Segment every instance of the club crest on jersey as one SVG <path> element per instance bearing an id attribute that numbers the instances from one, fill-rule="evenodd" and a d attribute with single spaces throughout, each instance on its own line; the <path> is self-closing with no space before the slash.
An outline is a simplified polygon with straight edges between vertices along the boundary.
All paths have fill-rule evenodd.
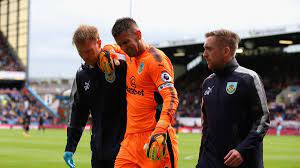
<path id="1" fill-rule="evenodd" d="M 138 69 L 138 74 L 141 74 L 144 68 L 144 62 L 141 62 Z"/>
<path id="2" fill-rule="evenodd" d="M 236 92 L 238 82 L 227 82 L 226 88 L 226 92 L 229 94 L 231 94 L 235 93 L 235 90 Z"/>
<path id="3" fill-rule="evenodd" d="M 172 77 L 166 72 L 162 72 L 161 77 L 162 81 L 165 82 L 171 82 L 172 81 Z"/>

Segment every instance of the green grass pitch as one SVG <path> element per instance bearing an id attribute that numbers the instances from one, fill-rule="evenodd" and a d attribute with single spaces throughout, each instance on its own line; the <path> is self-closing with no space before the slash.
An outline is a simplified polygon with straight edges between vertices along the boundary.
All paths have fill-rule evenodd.
<path id="1" fill-rule="evenodd" d="M 18 167 L 27 168 L 67 168 L 62 158 L 66 141 L 66 130 L 47 130 L 44 134 L 36 130 L 32 130 L 30 133 L 30 137 L 24 137 L 21 130 L 0 130 L 0 168 L 20 168 Z M 264 140 L 264 159 L 266 168 L 295 168 L 300 167 L 300 137 L 292 136 L 283 136 L 279 137 L 273 136 L 267 136 Z M 179 148 L 180 152 L 179 161 L 179 168 L 191 168 L 195 167 L 197 161 L 201 136 L 198 134 L 179 134 Z M 90 156 L 91 154 L 89 144 L 90 133 L 86 130 L 77 149 L 74 159 L 77 167 L 90 167 Z"/>

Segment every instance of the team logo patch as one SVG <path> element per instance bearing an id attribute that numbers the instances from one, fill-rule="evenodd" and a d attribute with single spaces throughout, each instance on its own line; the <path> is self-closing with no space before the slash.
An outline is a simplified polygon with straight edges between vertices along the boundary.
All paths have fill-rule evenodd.
<path id="1" fill-rule="evenodd" d="M 171 82 L 172 81 L 172 77 L 166 72 L 162 72 L 161 77 L 162 81 L 165 82 Z"/>
<path id="2" fill-rule="evenodd" d="M 144 68 L 144 62 L 141 62 L 138 69 L 138 74 L 141 74 Z"/>
<path id="3" fill-rule="evenodd" d="M 227 82 L 226 88 L 226 92 L 229 94 L 232 94 L 236 91 L 238 82 Z"/>
<path id="4" fill-rule="evenodd" d="M 204 95 L 204 96 L 208 96 L 211 92 L 212 94 L 212 88 L 213 90 L 214 86 L 210 87 L 209 87 L 205 90 Z"/>
<path id="5" fill-rule="evenodd" d="M 84 82 L 84 89 L 85 91 L 89 90 L 90 86 L 90 79 L 88 82 Z"/>
<path id="6" fill-rule="evenodd" d="M 115 76 L 115 71 L 113 71 L 113 72 L 109 74 L 105 73 L 105 78 L 107 82 L 112 83 L 114 82 L 116 77 Z"/>

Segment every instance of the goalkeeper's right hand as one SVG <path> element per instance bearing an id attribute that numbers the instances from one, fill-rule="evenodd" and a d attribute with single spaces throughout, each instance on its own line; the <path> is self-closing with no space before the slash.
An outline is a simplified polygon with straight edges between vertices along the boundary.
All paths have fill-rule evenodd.
<path id="1" fill-rule="evenodd" d="M 104 72 L 106 74 L 110 74 L 114 72 L 115 67 L 112 56 L 113 56 L 113 54 L 106 50 L 102 50 L 99 55 L 98 65 L 102 72 Z"/>
<path id="2" fill-rule="evenodd" d="M 113 45 L 107 45 L 105 46 L 104 46 L 99 55 L 98 64 L 99 68 L 106 74 L 110 74 L 114 72 L 115 66 L 119 66 L 120 64 L 118 56 L 118 54 L 115 50 Z"/>
<path id="3" fill-rule="evenodd" d="M 106 81 L 110 83 L 112 83 L 114 82 L 116 77 L 115 74 L 115 64 L 112 57 L 114 54 L 106 50 L 102 50 L 99 55 L 98 66 L 103 73 L 104 71 Z M 119 61 L 120 60 L 116 60 L 118 61 L 118 65 L 120 64 Z"/>
<path id="4" fill-rule="evenodd" d="M 68 151 L 66 151 L 65 153 L 64 151 L 64 156 L 63 157 L 66 163 L 69 167 L 70 168 L 75 168 L 75 165 L 73 159 L 73 153 Z"/>
<path id="5" fill-rule="evenodd" d="M 120 64 L 118 55 L 122 54 L 121 55 L 123 54 L 121 53 L 117 53 L 121 51 L 120 50 L 119 46 L 115 45 L 112 45 L 108 44 L 110 45 L 105 45 L 102 50 L 103 51 L 108 51 L 110 54 L 110 56 L 114 64 L 114 65 L 119 66 Z"/>

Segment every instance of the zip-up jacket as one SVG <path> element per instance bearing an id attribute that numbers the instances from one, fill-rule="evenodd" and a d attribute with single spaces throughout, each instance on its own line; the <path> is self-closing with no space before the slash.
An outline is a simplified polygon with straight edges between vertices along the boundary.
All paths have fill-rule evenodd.
<path id="1" fill-rule="evenodd" d="M 67 131 L 67 143 L 65 151 L 70 151 L 74 153 L 88 119 L 89 115 L 91 115 L 92 121 L 91 142 L 90 142 L 93 158 L 97 158 L 97 160 L 114 160 L 119 150 L 120 144 L 123 139 L 126 127 L 126 79 L 125 81 L 126 73 L 126 62 L 121 60 L 121 65 L 116 67 L 115 73 L 116 77 L 115 81 L 106 81 L 105 75 L 98 67 L 92 68 L 84 64 L 78 71 L 72 87 L 71 98 L 71 111 Z"/>
<path id="2" fill-rule="evenodd" d="M 269 117 L 269 113 L 264 88 L 261 80 L 257 73 L 253 71 L 238 65 L 238 64 L 235 58 L 225 66 L 222 70 L 216 71 L 206 79 L 203 83 L 202 95 L 203 99 L 202 103 L 203 123 L 203 127 L 201 144 L 198 163 L 197 167 L 212 168 L 223 168 L 227 167 L 224 163 L 224 158 L 231 149 L 235 149 L 241 154 L 245 161 L 239 166 L 242 168 L 263 168 L 263 139 L 269 127 L 270 122 Z"/>

